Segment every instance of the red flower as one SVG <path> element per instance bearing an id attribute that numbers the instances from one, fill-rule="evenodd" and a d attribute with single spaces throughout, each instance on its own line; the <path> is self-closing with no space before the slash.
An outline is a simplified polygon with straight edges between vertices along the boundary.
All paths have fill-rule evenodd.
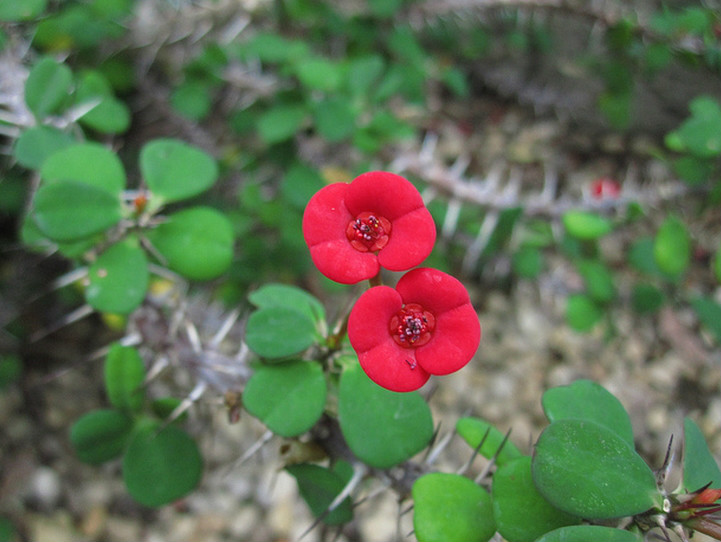
<path id="1" fill-rule="evenodd" d="M 431 375 L 443 375 L 459 370 L 468 363 L 477 350 L 481 335 L 480 324 L 467 292 L 461 282 L 446 273 L 430 268 L 418 268 L 407 273 L 399 280 L 395 289 L 387 286 L 378 286 L 368 289 L 356 302 L 350 314 L 348 324 L 348 336 L 363 368 L 369 377 L 382 387 L 399 392 L 411 391 L 420 388 Z"/>
<path id="2" fill-rule="evenodd" d="M 591 196 L 595 199 L 599 200 L 606 199 L 615 199 L 619 197 L 621 190 L 621 185 L 614 179 L 607 177 L 596 178 L 591 184 L 590 189 Z"/>
<path id="3" fill-rule="evenodd" d="M 312 197 L 305 210 L 302 225 L 304 238 L 310 249 L 312 259 L 319 271 L 329 278 L 340 283 L 351 284 L 375 277 L 381 266 L 393 271 L 407 270 L 421 263 L 430 253 L 435 242 L 436 234 L 435 225 L 416 188 L 406 178 L 387 172 L 368 172 L 357 177 L 350 183 L 334 183 L 323 188 Z"/>

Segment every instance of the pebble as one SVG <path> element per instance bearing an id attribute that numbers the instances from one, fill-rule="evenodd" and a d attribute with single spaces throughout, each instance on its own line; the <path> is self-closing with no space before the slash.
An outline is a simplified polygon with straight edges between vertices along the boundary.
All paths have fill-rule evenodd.
<path id="1" fill-rule="evenodd" d="M 30 479 L 28 491 L 30 497 L 44 510 L 51 510 L 55 508 L 59 501 L 62 493 L 62 483 L 60 478 L 56 472 L 52 468 L 45 466 L 40 466 L 35 471 Z"/>

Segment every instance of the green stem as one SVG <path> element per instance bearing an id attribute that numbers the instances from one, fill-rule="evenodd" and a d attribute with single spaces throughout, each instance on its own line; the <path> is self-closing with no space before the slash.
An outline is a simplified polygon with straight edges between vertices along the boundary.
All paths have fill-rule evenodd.
<path id="1" fill-rule="evenodd" d="M 369 279 L 369 284 L 371 288 L 377 286 L 383 285 L 382 280 L 381 273 L 379 270 L 379 273 L 375 276 Z"/>

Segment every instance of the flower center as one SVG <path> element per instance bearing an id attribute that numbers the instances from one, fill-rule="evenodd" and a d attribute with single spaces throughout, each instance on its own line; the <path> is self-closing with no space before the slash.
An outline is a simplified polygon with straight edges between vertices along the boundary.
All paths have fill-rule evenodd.
<path id="1" fill-rule="evenodd" d="M 363 212 L 354 219 L 349 222 L 346 231 L 346 235 L 351 245 L 357 250 L 363 252 L 375 252 L 385 247 L 389 240 L 389 236 L 391 229 L 391 222 L 383 217 L 371 212 Z"/>
<path id="2" fill-rule="evenodd" d="M 411 348 L 422 346 L 428 343 L 432 337 L 432 333 L 435 327 L 435 318 L 432 313 L 426 310 L 419 304 L 411 303 L 406 305 L 395 314 L 391 319 L 389 323 L 389 330 L 395 342 L 399 345 L 404 347 Z"/>

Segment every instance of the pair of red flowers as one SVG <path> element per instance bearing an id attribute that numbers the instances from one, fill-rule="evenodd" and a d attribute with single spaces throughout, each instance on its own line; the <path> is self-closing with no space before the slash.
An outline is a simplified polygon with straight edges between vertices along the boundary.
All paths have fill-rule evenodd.
<path id="1" fill-rule="evenodd" d="M 348 336 L 362 367 L 372 380 L 387 389 L 403 392 L 419 389 L 432 375 L 442 375 L 457 371 L 468 363 L 477 350 L 481 334 L 480 324 L 465 287 L 454 277 L 432 268 L 416 268 L 402 276 L 395 287 L 374 286 L 361 295 L 351 311 L 348 322 Z M 435 224 L 416 188 L 406 178 L 387 172 L 368 172 L 348 183 L 335 183 L 322 188 L 309 201 L 303 217 L 303 233 L 315 265 L 325 276 L 340 283 L 351 284 L 376 277 L 382 267 L 394 271 L 405 271 L 420 264 L 431 252 L 436 238 Z"/>

